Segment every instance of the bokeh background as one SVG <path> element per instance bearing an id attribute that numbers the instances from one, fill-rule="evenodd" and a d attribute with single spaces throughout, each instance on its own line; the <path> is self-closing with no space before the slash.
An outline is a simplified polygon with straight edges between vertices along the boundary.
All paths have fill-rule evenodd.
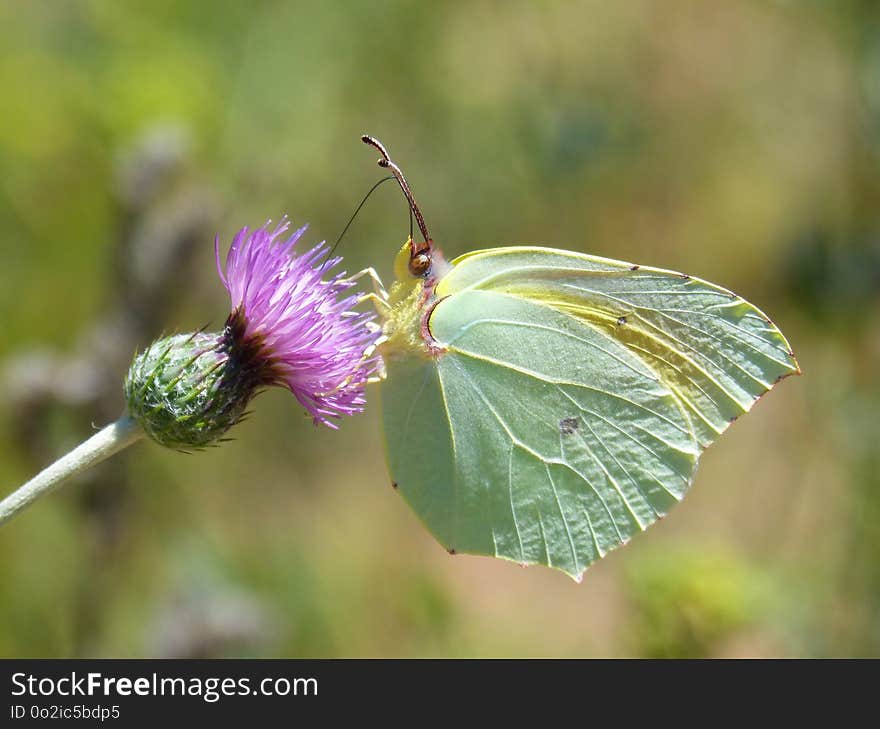
<path id="1" fill-rule="evenodd" d="M 381 137 L 408 174 L 435 238 L 450 257 L 477 247 L 511 243 L 547 244 L 689 272 L 731 288 L 769 312 L 791 341 L 805 374 L 782 383 L 705 453 L 692 492 L 665 520 L 589 569 L 580 586 L 560 573 L 482 558 L 446 555 L 388 485 L 374 392 L 369 410 L 335 432 L 315 428 L 286 392 L 268 392 L 224 447 L 188 457 L 144 442 L 51 496 L 0 530 L 0 654 L 7 656 L 855 656 L 880 654 L 880 4 L 869 0 L 546 2 L 184 2 L 180 0 L 12 2 L 0 3 L 0 485 L 8 491 L 122 411 L 121 379 L 134 350 L 161 334 L 223 324 L 227 302 L 213 264 L 212 239 L 284 214 L 311 224 L 307 240 L 335 239 L 360 197 L 382 173 L 358 138 L 365 131 Z M 408 229 L 405 203 L 388 184 L 363 209 L 342 246 L 349 271 L 373 264 L 385 278 Z"/>

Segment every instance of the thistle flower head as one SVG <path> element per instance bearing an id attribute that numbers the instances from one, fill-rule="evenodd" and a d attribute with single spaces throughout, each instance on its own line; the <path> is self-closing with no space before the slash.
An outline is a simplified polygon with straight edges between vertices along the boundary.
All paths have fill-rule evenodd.
<path id="1" fill-rule="evenodd" d="M 343 294 L 355 284 L 338 273 L 325 280 L 324 275 L 342 260 L 338 257 L 324 261 L 327 251 L 323 243 L 299 255 L 293 255 L 293 249 L 307 227 L 301 228 L 282 241 L 290 222 L 285 219 L 269 233 L 269 223 L 251 233 L 246 227 L 235 236 L 226 258 L 225 272 L 221 264 L 219 238 L 214 240 L 218 272 L 230 295 L 232 312 L 227 323 L 241 322 L 243 340 L 258 349 L 268 364 L 269 384 L 287 386 L 316 422 L 336 427 L 330 419 L 362 411 L 364 403 L 364 383 L 376 370 L 377 357 L 367 357 L 378 337 L 377 328 L 368 326 L 373 316 L 352 311 L 360 297 Z"/>
<path id="2" fill-rule="evenodd" d="M 346 294 L 355 284 L 342 273 L 324 276 L 342 260 L 338 258 L 327 259 L 324 243 L 297 256 L 293 249 L 306 228 L 301 228 L 285 239 L 289 224 L 285 218 L 270 232 L 269 223 L 254 231 L 244 228 L 237 233 L 222 267 L 219 240 L 214 241 L 218 272 L 231 297 L 231 312 L 222 332 L 172 336 L 159 340 L 135 358 L 124 385 L 128 411 L 154 440 L 164 445 L 183 449 L 203 447 L 213 442 L 243 417 L 247 404 L 262 387 L 278 385 L 288 388 L 316 422 L 335 428 L 334 419 L 362 411 L 364 404 L 364 384 L 377 370 L 379 360 L 374 351 L 379 335 L 378 327 L 371 325 L 372 315 L 353 310 L 360 298 L 356 293 Z"/>

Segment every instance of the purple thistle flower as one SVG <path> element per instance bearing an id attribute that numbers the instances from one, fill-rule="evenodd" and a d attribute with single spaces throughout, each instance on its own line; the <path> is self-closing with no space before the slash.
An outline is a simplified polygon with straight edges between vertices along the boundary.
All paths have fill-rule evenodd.
<path id="1" fill-rule="evenodd" d="M 374 349 L 381 335 L 379 326 L 371 325 L 372 315 L 353 310 L 360 300 L 358 294 L 344 295 L 355 283 L 340 272 L 324 278 L 325 273 L 341 261 L 337 257 L 322 262 L 327 250 L 323 243 L 297 256 L 293 250 L 305 227 L 283 240 L 289 224 L 286 218 L 269 233 L 269 223 L 252 232 L 246 227 L 235 236 L 223 267 L 220 262 L 219 238 L 214 241 L 219 275 L 230 294 L 232 309 L 222 332 L 183 334 L 162 338 L 135 357 L 123 386 L 128 413 L 151 438 L 163 445 L 183 450 L 197 449 L 217 443 L 225 432 L 245 416 L 248 403 L 264 386 L 286 386 L 317 422 L 336 429 L 335 419 L 364 410 L 364 385 L 379 368 L 380 360 Z"/>
<path id="2" fill-rule="evenodd" d="M 270 221 L 252 233 L 246 226 L 236 234 L 226 258 L 225 272 L 221 264 L 219 237 L 215 238 L 215 252 L 219 276 L 230 294 L 232 311 L 227 322 L 227 331 L 239 332 L 241 346 L 261 362 L 263 384 L 286 386 L 315 420 L 336 429 L 331 419 L 362 412 L 364 405 L 364 384 L 377 371 L 378 357 L 371 352 L 380 334 L 377 327 L 368 326 L 374 316 L 352 310 L 359 300 L 357 295 L 343 296 L 355 283 L 344 279 L 345 273 L 337 273 L 325 280 L 323 275 L 343 259 L 337 257 L 321 262 L 327 251 L 324 242 L 297 256 L 293 249 L 307 226 L 298 229 L 285 240 L 279 240 L 290 227 L 286 217 L 269 233 Z"/>

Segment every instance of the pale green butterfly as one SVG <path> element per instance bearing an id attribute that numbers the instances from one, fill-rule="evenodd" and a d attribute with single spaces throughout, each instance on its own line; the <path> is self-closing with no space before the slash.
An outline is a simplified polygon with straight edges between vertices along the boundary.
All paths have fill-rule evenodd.
<path id="1" fill-rule="evenodd" d="M 494 556 L 525 564 L 548 565 L 579 579 L 588 566 L 662 517 L 689 490 L 701 452 L 783 377 L 801 372 L 787 341 L 771 320 L 754 306 L 719 286 L 680 273 L 557 249 L 519 246 L 473 251 L 446 263 L 433 243 L 407 183 L 381 143 L 366 135 L 362 140 L 381 151 L 380 165 L 394 173 L 417 221 L 424 241 L 408 240 L 396 257 L 394 286 L 377 294 L 385 328 L 380 351 L 387 372 L 379 387 L 388 461 L 393 483 L 436 539 L 450 552 Z"/>

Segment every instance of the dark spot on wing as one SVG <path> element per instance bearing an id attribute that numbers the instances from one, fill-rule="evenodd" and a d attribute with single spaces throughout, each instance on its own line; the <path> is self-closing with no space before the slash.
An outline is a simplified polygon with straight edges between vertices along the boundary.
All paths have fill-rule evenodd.
<path id="1" fill-rule="evenodd" d="M 453 548 L 448 548 L 447 550 L 449 554 L 454 556 L 456 554 L 456 550 Z"/>
<path id="2" fill-rule="evenodd" d="M 560 434 L 563 435 L 571 435 L 579 428 L 580 422 L 578 417 L 567 417 L 560 420 L 559 426 Z"/>
<path id="3" fill-rule="evenodd" d="M 679 274 L 681 278 L 687 280 L 691 278 L 692 277 L 688 274 L 680 273 L 682 274 Z"/>
<path id="4" fill-rule="evenodd" d="M 617 324 L 618 326 L 622 326 L 626 324 L 627 320 L 626 316 L 619 316 L 617 320 Z"/>
<path id="5" fill-rule="evenodd" d="M 635 271 L 639 269 L 641 267 L 638 265 L 632 265 L 630 268 L 631 271 Z"/>
<path id="6" fill-rule="evenodd" d="M 398 488 L 398 484 L 396 481 L 392 481 L 391 484 L 392 488 L 396 490 Z"/>

